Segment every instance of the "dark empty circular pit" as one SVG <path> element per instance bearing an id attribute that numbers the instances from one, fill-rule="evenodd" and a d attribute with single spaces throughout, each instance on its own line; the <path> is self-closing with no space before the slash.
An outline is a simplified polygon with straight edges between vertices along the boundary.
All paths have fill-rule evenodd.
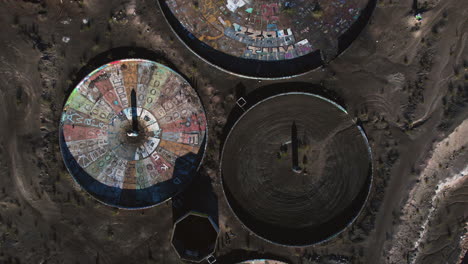
<path id="1" fill-rule="evenodd" d="M 181 258 L 189 261 L 200 262 L 214 252 L 218 231 L 217 227 L 208 215 L 192 212 L 184 216 L 175 223 L 172 239 L 172 244 Z"/>
<path id="2" fill-rule="evenodd" d="M 345 110 L 336 104 L 319 96 L 303 93 L 288 93 L 271 97 L 250 108 L 235 124 L 228 136 L 222 152 L 222 176 L 225 195 L 233 211 L 245 226 L 261 237 L 274 243 L 297 246 L 313 244 L 327 239 L 339 233 L 354 220 L 359 213 L 367 198 L 372 176 L 371 153 L 365 134 L 352 120 Z"/>

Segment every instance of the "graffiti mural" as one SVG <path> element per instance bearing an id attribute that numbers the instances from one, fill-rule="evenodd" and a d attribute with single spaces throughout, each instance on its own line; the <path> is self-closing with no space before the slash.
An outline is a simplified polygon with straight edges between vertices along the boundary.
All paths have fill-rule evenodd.
<path id="1" fill-rule="evenodd" d="M 170 69 L 160 64 L 145 60 L 129 59 L 110 63 L 101 67 L 90 74 L 73 90 L 64 107 L 60 127 L 62 153 L 66 164 L 73 177 L 93 196 L 107 204 L 124 207 L 146 207 L 162 202 L 177 193 L 190 181 L 202 158 L 206 134 L 206 117 L 201 103 L 195 91 L 182 77 Z"/>
<path id="2" fill-rule="evenodd" d="M 215 49 L 236 57 L 259 60 L 276 61 L 293 59 L 320 50 L 337 49 L 338 38 L 354 24 L 370 0 L 299 0 L 295 1 L 285 0 L 181 0 L 163 0 L 177 19 L 194 37 L 207 44 Z"/>
<path id="3" fill-rule="evenodd" d="M 245 261 L 238 264 L 286 264 L 285 262 L 273 260 L 263 259 L 256 259 L 258 260 L 253 260 Z"/>

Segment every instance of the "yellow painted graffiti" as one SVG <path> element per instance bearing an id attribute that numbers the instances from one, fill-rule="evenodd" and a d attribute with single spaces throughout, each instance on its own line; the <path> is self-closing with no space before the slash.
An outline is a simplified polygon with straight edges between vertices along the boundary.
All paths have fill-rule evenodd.
<path id="1" fill-rule="evenodd" d="M 212 41 L 220 39 L 224 36 L 224 28 L 232 25 L 229 20 L 224 21 L 223 20 L 224 24 L 219 20 L 221 13 L 217 7 L 224 1 L 201 0 L 200 4 L 201 16 L 218 31 L 220 32 L 217 36 L 212 36 L 204 34 L 197 38 L 201 41 Z M 217 45 L 215 42 L 213 45 Z"/>
<path id="2" fill-rule="evenodd" d="M 206 40 L 216 40 L 224 36 L 224 32 L 222 32 L 217 36 L 211 36 L 203 35 L 198 38 L 202 41 L 205 40 L 206 37 Z"/>

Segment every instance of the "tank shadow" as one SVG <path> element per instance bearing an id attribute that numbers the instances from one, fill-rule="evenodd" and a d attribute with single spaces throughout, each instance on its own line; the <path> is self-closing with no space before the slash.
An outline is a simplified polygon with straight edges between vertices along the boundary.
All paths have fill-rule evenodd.
<path id="1" fill-rule="evenodd" d="M 218 223 L 218 199 L 213 189 L 210 177 L 199 171 L 195 177 L 192 182 L 184 191 L 173 197 L 172 202 L 173 222 L 177 221 L 181 217 L 191 211 L 195 211 L 201 213 L 209 215 L 217 225 Z"/>
<path id="2" fill-rule="evenodd" d="M 199 154 L 189 153 L 180 157 L 176 158 L 173 173 L 171 179 L 166 180 L 155 185 L 141 189 L 122 189 L 121 187 L 109 186 L 99 181 L 89 174 L 72 153 L 65 142 L 63 130 L 60 130 L 59 139 L 63 160 L 69 172 L 77 183 L 89 194 L 98 201 L 110 206 L 117 207 L 123 209 L 142 209 L 151 207 L 159 204 L 176 195 L 189 186 L 198 169 L 194 164 L 199 164 L 203 156 L 204 147 Z M 103 169 L 103 173 L 107 173 L 105 169 L 112 169 L 112 163 Z M 206 136 L 203 142 L 205 145 Z"/>

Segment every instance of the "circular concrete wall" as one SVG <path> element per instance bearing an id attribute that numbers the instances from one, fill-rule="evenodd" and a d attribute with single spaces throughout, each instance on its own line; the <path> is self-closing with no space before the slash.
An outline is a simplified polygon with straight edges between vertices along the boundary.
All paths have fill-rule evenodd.
<path id="1" fill-rule="evenodd" d="M 365 203 L 370 188 L 372 172 L 371 153 L 365 134 L 352 120 L 345 110 L 336 104 L 319 96 L 303 93 L 288 93 L 274 96 L 262 101 L 251 108 L 240 118 L 229 133 L 222 151 L 222 178 L 224 191 L 228 202 L 235 214 L 248 229 L 265 239 L 278 244 L 299 246 L 313 244 L 327 239 L 340 232 L 354 220 Z"/>
<path id="2" fill-rule="evenodd" d="M 182 190 L 191 180 L 203 157 L 206 133 L 206 117 L 201 103 L 195 91 L 180 75 L 165 66 L 151 61 L 138 59 L 127 59 L 113 62 L 98 68 L 83 79 L 72 92 L 64 106 L 60 126 L 60 144 L 65 164 L 76 181 L 92 196 L 105 204 L 125 208 L 142 208 L 155 205 L 170 198 Z"/>
<path id="3" fill-rule="evenodd" d="M 161 7 L 169 23 L 176 33 L 189 48 L 205 60 L 225 70 L 238 74 L 256 77 L 275 78 L 295 75 L 306 72 L 330 61 L 347 48 L 358 35 L 367 23 L 377 0 L 322 0 L 312 1 L 264 0 L 260 1 L 238 0 L 211 1 L 205 0 L 158 0 Z"/>

